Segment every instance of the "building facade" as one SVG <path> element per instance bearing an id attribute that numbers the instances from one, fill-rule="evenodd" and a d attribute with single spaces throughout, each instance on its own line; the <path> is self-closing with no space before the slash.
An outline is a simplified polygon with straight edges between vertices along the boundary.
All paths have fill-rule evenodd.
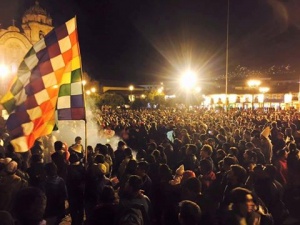
<path id="1" fill-rule="evenodd" d="M 18 28 L 14 23 L 6 29 L 0 29 L 0 66 L 1 89 L 0 96 L 8 90 L 5 89 L 13 76 L 17 71 L 19 65 L 23 59 L 25 55 L 33 45 L 53 29 L 51 17 L 47 13 L 43 8 L 41 8 L 38 1 L 36 1 L 35 5 L 26 10 L 24 14 L 23 13 L 21 28 Z"/>

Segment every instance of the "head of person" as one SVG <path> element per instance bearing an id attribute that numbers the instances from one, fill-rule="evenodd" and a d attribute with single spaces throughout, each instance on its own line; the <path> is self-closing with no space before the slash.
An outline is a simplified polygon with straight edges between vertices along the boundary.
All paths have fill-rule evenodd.
<path id="1" fill-rule="evenodd" d="M 195 155 L 197 152 L 197 146 L 194 144 L 188 144 L 186 151 L 186 154 L 189 155 Z"/>
<path id="2" fill-rule="evenodd" d="M 213 151 L 212 147 L 208 144 L 204 144 L 200 151 L 200 154 L 201 158 L 206 158 L 211 157 L 211 156 L 213 152 Z"/>
<path id="3" fill-rule="evenodd" d="M 126 157 L 132 158 L 133 156 L 133 150 L 129 147 L 128 147 L 124 149 L 124 153 Z"/>
<path id="4" fill-rule="evenodd" d="M 57 165 L 56 167 L 55 163 L 51 162 L 49 164 L 48 162 L 45 166 L 45 170 L 47 178 L 48 177 L 53 177 L 57 176 Z"/>
<path id="5" fill-rule="evenodd" d="M 124 150 L 126 147 L 126 143 L 125 142 L 121 140 L 121 141 L 118 142 L 117 148 L 121 150 Z"/>
<path id="6" fill-rule="evenodd" d="M 252 192 L 247 189 L 239 187 L 235 188 L 230 192 L 230 201 L 232 204 L 232 210 L 236 212 L 244 217 L 245 217 L 254 210 L 255 205 L 254 203 L 254 199 L 252 193 Z"/>
<path id="7" fill-rule="evenodd" d="M 81 144 L 82 138 L 79 136 L 78 135 L 75 139 L 75 143 L 77 144 Z"/>
<path id="8" fill-rule="evenodd" d="M 125 172 L 129 174 L 135 174 L 137 170 L 138 166 L 138 164 L 136 160 L 134 159 L 130 159 L 127 164 L 126 167 Z"/>
<path id="9" fill-rule="evenodd" d="M 216 155 L 217 161 L 219 161 L 225 158 L 227 154 L 226 153 L 223 149 L 218 149 Z"/>
<path id="10" fill-rule="evenodd" d="M 211 162 L 212 161 L 206 160 L 208 159 L 206 159 L 200 160 L 200 164 L 199 162 L 200 168 L 200 172 L 202 175 L 206 175 L 212 172 L 213 168 L 213 166 Z"/>
<path id="11" fill-rule="evenodd" d="M 117 201 L 117 200 L 114 189 L 113 188 L 111 185 L 105 185 L 103 188 L 103 189 L 99 197 L 99 202 L 104 203 L 113 203 Z"/>
<path id="12" fill-rule="evenodd" d="M 277 154 L 279 159 L 285 159 L 283 160 L 287 159 L 288 155 L 288 151 L 285 149 L 281 149 L 283 150 L 279 150 Z"/>
<path id="13" fill-rule="evenodd" d="M 108 154 L 108 147 L 105 145 L 101 144 L 100 143 L 99 148 L 98 150 L 100 154 L 104 155 L 104 156 Z"/>
<path id="14" fill-rule="evenodd" d="M 2 225 L 15 225 L 15 222 L 12 216 L 9 212 L 5 211 L 0 211 L 0 220 Z"/>
<path id="15" fill-rule="evenodd" d="M 0 160 L 2 171 L 5 175 L 11 175 L 15 174 L 18 168 L 18 163 L 11 158 L 7 158 L 9 157 L 5 158 L 0 159 Z"/>
<path id="16" fill-rule="evenodd" d="M 97 154 L 94 159 L 94 163 L 99 164 L 100 163 L 104 163 L 105 161 L 105 156 L 101 154 Z"/>
<path id="17" fill-rule="evenodd" d="M 234 164 L 230 166 L 230 169 L 227 174 L 227 179 L 229 183 L 234 184 L 239 184 L 244 183 L 247 177 L 247 173 L 245 169 L 240 165 L 236 164 Z"/>
<path id="18" fill-rule="evenodd" d="M 192 178 L 188 178 L 182 185 L 182 190 L 183 194 L 188 194 L 196 196 L 197 195 L 200 193 L 201 193 L 202 187 L 202 185 L 200 181 L 197 177 L 190 177 Z"/>
<path id="19" fill-rule="evenodd" d="M 54 143 L 54 147 L 55 151 L 58 151 L 62 150 L 63 146 L 63 142 L 59 141 L 57 141 Z"/>
<path id="20" fill-rule="evenodd" d="M 184 200 L 179 203 L 179 208 L 178 219 L 180 224 L 183 225 L 197 225 L 200 221 L 202 213 L 200 207 L 194 202 L 188 200 Z"/>
<path id="21" fill-rule="evenodd" d="M 128 179 L 125 185 L 125 189 L 126 193 L 132 194 L 136 194 L 139 193 L 139 192 L 142 187 L 143 182 L 141 178 L 139 176 L 135 175 L 131 175 Z"/>
<path id="22" fill-rule="evenodd" d="M 30 161 L 31 159 L 31 164 L 42 163 L 44 162 L 42 155 L 38 154 L 34 154 L 33 156 L 32 154 Z"/>
<path id="23" fill-rule="evenodd" d="M 14 206 L 13 209 L 16 219 L 21 222 L 19 223 L 22 225 L 38 225 L 43 219 L 44 214 L 46 206 L 46 195 L 38 188 L 32 187 L 28 187 L 23 189 L 22 189 L 17 193 Z"/>
<path id="24" fill-rule="evenodd" d="M 159 175 L 158 173 L 160 180 L 162 180 L 169 181 L 173 179 L 172 175 L 172 171 L 168 165 L 166 164 L 161 164 L 159 167 Z"/>
<path id="25" fill-rule="evenodd" d="M 188 179 L 192 177 L 196 177 L 195 173 L 191 170 L 188 170 L 184 171 L 182 177 L 181 182 L 182 186 Z"/>
<path id="26" fill-rule="evenodd" d="M 147 174 L 149 167 L 149 163 L 145 161 L 140 161 L 139 163 L 138 161 L 136 173 L 141 177 L 145 176 L 145 174 Z"/>
<path id="27" fill-rule="evenodd" d="M 256 152 L 255 152 L 252 150 L 246 150 L 243 155 L 245 161 L 251 163 L 256 163 L 257 161 L 257 156 Z"/>

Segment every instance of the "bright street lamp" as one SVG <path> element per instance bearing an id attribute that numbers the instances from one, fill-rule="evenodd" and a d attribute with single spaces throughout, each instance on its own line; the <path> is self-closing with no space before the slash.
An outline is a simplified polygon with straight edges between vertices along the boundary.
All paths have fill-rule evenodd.
<path id="1" fill-rule="evenodd" d="M 135 86 L 131 85 L 129 86 L 130 94 L 128 97 L 131 102 L 135 101 L 134 100 L 134 95 L 132 93 L 133 89 L 134 91 L 134 87 Z"/>
<path id="2" fill-rule="evenodd" d="M 181 87 L 187 90 L 191 90 L 196 85 L 197 81 L 197 77 L 195 73 L 196 72 L 194 72 L 190 70 L 189 70 L 185 72 L 182 76 L 180 80 Z"/>

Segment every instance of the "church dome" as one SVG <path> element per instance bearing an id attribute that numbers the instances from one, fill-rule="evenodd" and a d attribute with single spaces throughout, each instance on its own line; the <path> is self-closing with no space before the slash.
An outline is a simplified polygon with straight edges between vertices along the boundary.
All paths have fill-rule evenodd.
<path id="1" fill-rule="evenodd" d="M 25 11 L 24 16 L 28 14 L 43 15 L 47 16 L 47 14 L 46 10 L 45 10 L 42 8 L 40 6 L 38 1 L 36 1 L 34 6 L 30 7 L 29 9 Z"/>

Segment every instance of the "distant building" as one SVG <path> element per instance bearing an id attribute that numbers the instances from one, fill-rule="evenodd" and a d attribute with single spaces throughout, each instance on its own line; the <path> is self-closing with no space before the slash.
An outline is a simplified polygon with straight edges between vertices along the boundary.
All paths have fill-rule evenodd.
<path id="1" fill-rule="evenodd" d="M 0 29 L 0 74 L 0 93 L 0 97 L 4 95 L 7 91 L 14 74 L 16 73 L 19 65 L 22 61 L 25 55 L 33 45 L 37 42 L 53 29 L 52 23 L 52 19 L 44 9 L 40 7 L 39 2 L 36 0 L 35 5 L 26 10 L 22 18 L 21 28 L 17 27 L 13 19 L 13 24 L 6 29 Z M 2 112 L 0 104 L 0 114 Z"/>
<path id="2" fill-rule="evenodd" d="M 11 75 L 17 72 L 17 69 L 23 58 L 30 48 L 38 41 L 42 38 L 53 29 L 52 23 L 52 19 L 43 8 L 41 8 L 38 1 L 36 1 L 34 6 L 31 7 L 25 11 L 22 20 L 21 29 L 16 26 L 13 19 L 13 24 L 6 29 L 0 29 L 0 65 L 8 68 Z"/>

